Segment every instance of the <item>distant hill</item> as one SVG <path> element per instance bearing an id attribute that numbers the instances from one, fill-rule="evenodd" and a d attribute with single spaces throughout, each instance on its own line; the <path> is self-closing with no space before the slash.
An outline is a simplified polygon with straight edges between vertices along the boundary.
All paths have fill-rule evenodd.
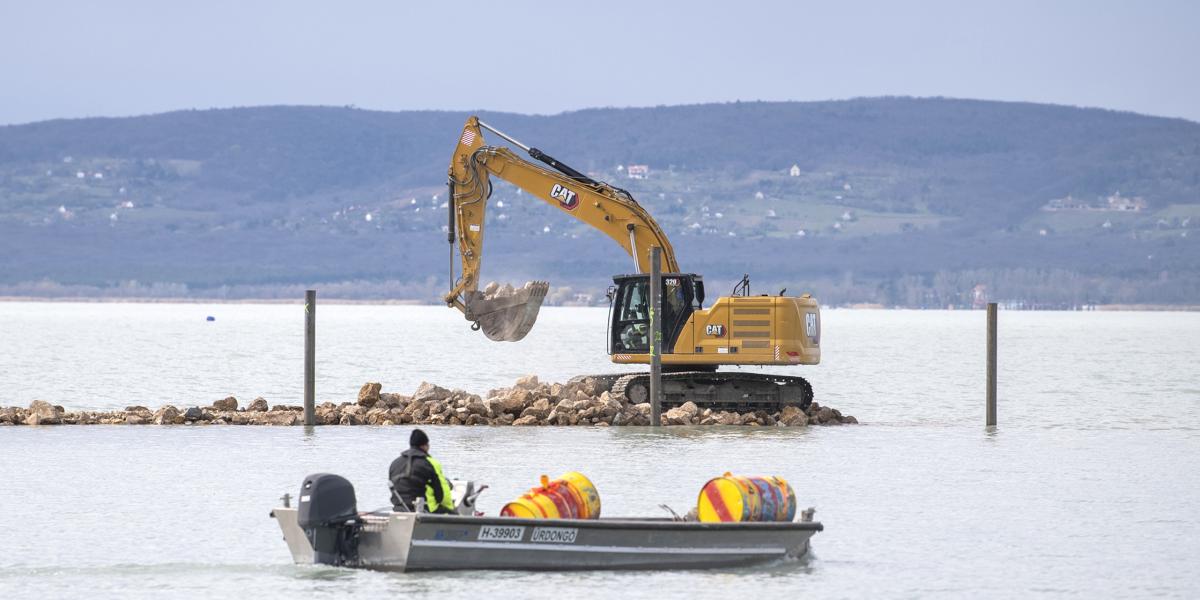
<path id="1" fill-rule="evenodd" d="M 749 271 L 762 291 L 812 291 L 825 301 L 940 306 L 970 302 L 979 283 L 991 298 L 1057 305 L 1088 303 L 1196 303 L 1200 288 L 1200 123 L 1062 106 L 945 99 L 878 98 L 830 102 L 717 104 L 629 109 L 592 109 L 551 116 L 481 113 L 485 120 L 573 166 L 631 190 L 669 232 L 685 269 L 703 273 L 720 288 Z M 450 152 L 467 113 L 418 111 L 390 113 L 326 107 L 261 107 L 168 113 L 134 118 L 59 120 L 0 128 L 0 295 L 276 296 L 314 283 L 341 296 L 436 300 L 448 276 L 443 185 Z M 512 188 L 498 185 L 491 210 L 485 276 L 501 279 L 544 278 L 598 298 L 610 274 L 628 270 L 629 259 L 604 238 Z M 629 179 L 626 165 L 647 165 L 647 179 Z"/>

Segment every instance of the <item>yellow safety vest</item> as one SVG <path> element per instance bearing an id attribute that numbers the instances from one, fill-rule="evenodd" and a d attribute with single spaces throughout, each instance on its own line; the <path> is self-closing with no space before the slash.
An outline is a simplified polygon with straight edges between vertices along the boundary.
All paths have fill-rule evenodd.
<path id="1" fill-rule="evenodd" d="M 426 458 L 433 467 L 438 477 L 442 490 L 442 498 L 441 507 L 447 510 L 452 511 L 456 508 L 451 497 L 451 488 L 447 478 L 445 477 L 440 463 L 431 456 L 426 455 Z M 437 510 L 438 506 L 432 485 L 426 484 L 426 495 L 425 493 L 427 510 L 433 512 Z"/>

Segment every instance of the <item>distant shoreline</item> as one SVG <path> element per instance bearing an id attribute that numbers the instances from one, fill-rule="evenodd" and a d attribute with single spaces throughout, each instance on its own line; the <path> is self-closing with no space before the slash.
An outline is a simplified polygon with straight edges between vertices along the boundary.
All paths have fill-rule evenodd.
<path id="1" fill-rule="evenodd" d="M 0 302 L 82 303 L 169 304 L 258 304 L 269 305 L 302 304 L 304 299 L 259 298 L 225 299 L 217 298 L 153 298 L 131 297 L 70 297 L 0 296 Z M 1200 305 L 1130 304 L 1099 304 L 1087 311 L 1060 309 L 1002 309 L 1008 311 L 1037 312 L 1200 312 Z M 320 303 L 327 305 L 439 306 L 443 304 L 412 299 L 404 300 L 319 298 Z M 958 308 L 952 309 L 938 308 L 890 307 L 874 304 L 854 304 L 843 306 L 822 306 L 827 310 L 932 310 L 968 311 L 980 309 Z M 551 307 L 574 307 L 589 306 L 602 307 L 602 305 L 588 305 L 570 304 L 554 305 L 546 304 Z"/>

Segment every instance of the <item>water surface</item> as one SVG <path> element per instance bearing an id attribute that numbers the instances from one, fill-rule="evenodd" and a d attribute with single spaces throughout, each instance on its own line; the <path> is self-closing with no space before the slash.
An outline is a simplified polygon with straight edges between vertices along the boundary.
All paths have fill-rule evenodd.
<path id="1" fill-rule="evenodd" d="M 384 506 L 386 465 L 404 447 L 408 428 L 66 427 L 0 428 L 0 597 L 120 597 L 204 596 L 277 597 L 325 596 L 560 597 L 565 593 L 637 598 L 780 595 L 822 597 L 1196 596 L 1200 591 L 1200 527 L 1195 516 L 1200 478 L 1200 385 L 1196 373 L 1200 315 L 1185 313 L 1002 313 L 999 430 L 983 429 L 983 314 L 976 312 L 825 311 L 823 365 L 796 369 L 813 380 L 819 399 L 858 417 L 865 425 L 804 429 L 680 428 L 430 428 L 434 451 L 451 473 L 489 483 L 480 505 L 488 513 L 535 482 L 538 474 L 583 469 L 599 486 L 606 515 L 652 515 L 661 502 L 685 511 L 706 479 L 726 471 L 781 474 L 793 481 L 803 506 L 815 506 L 827 530 L 815 537 L 812 559 L 757 568 L 677 573 L 521 573 L 387 574 L 292 566 L 269 509 L 309 472 L 335 471 L 356 482 L 362 509 Z M 300 307 L 271 305 L 150 305 L 0 303 L 0 404 L 22 404 L 39 397 L 75 408 L 207 403 L 229 394 L 293 403 L 299 400 L 303 325 Z M 441 307 L 320 306 L 318 400 L 350 400 L 364 380 L 382 381 L 386 390 L 411 391 L 422 379 L 482 392 L 530 372 L 558 381 L 583 371 L 613 371 L 603 354 L 604 310 L 549 308 L 527 340 L 516 344 L 489 343 Z"/>

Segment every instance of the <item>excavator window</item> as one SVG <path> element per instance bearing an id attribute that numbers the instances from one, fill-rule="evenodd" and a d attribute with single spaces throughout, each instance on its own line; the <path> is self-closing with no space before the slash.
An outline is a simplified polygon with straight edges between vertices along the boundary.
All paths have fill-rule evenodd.
<path id="1" fill-rule="evenodd" d="M 649 352 L 648 280 L 638 280 L 625 281 L 619 290 L 615 309 L 613 346 L 615 352 Z"/>
<path id="2" fill-rule="evenodd" d="M 613 353 L 641 353 L 649 351 L 649 282 L 647 276 L 622 280 L 614 296 L 611 348 Z M 674 342 L 696 306 L 692 277 L 664 276 L 663 281 L 663 353 L 673 353 Z"/>

